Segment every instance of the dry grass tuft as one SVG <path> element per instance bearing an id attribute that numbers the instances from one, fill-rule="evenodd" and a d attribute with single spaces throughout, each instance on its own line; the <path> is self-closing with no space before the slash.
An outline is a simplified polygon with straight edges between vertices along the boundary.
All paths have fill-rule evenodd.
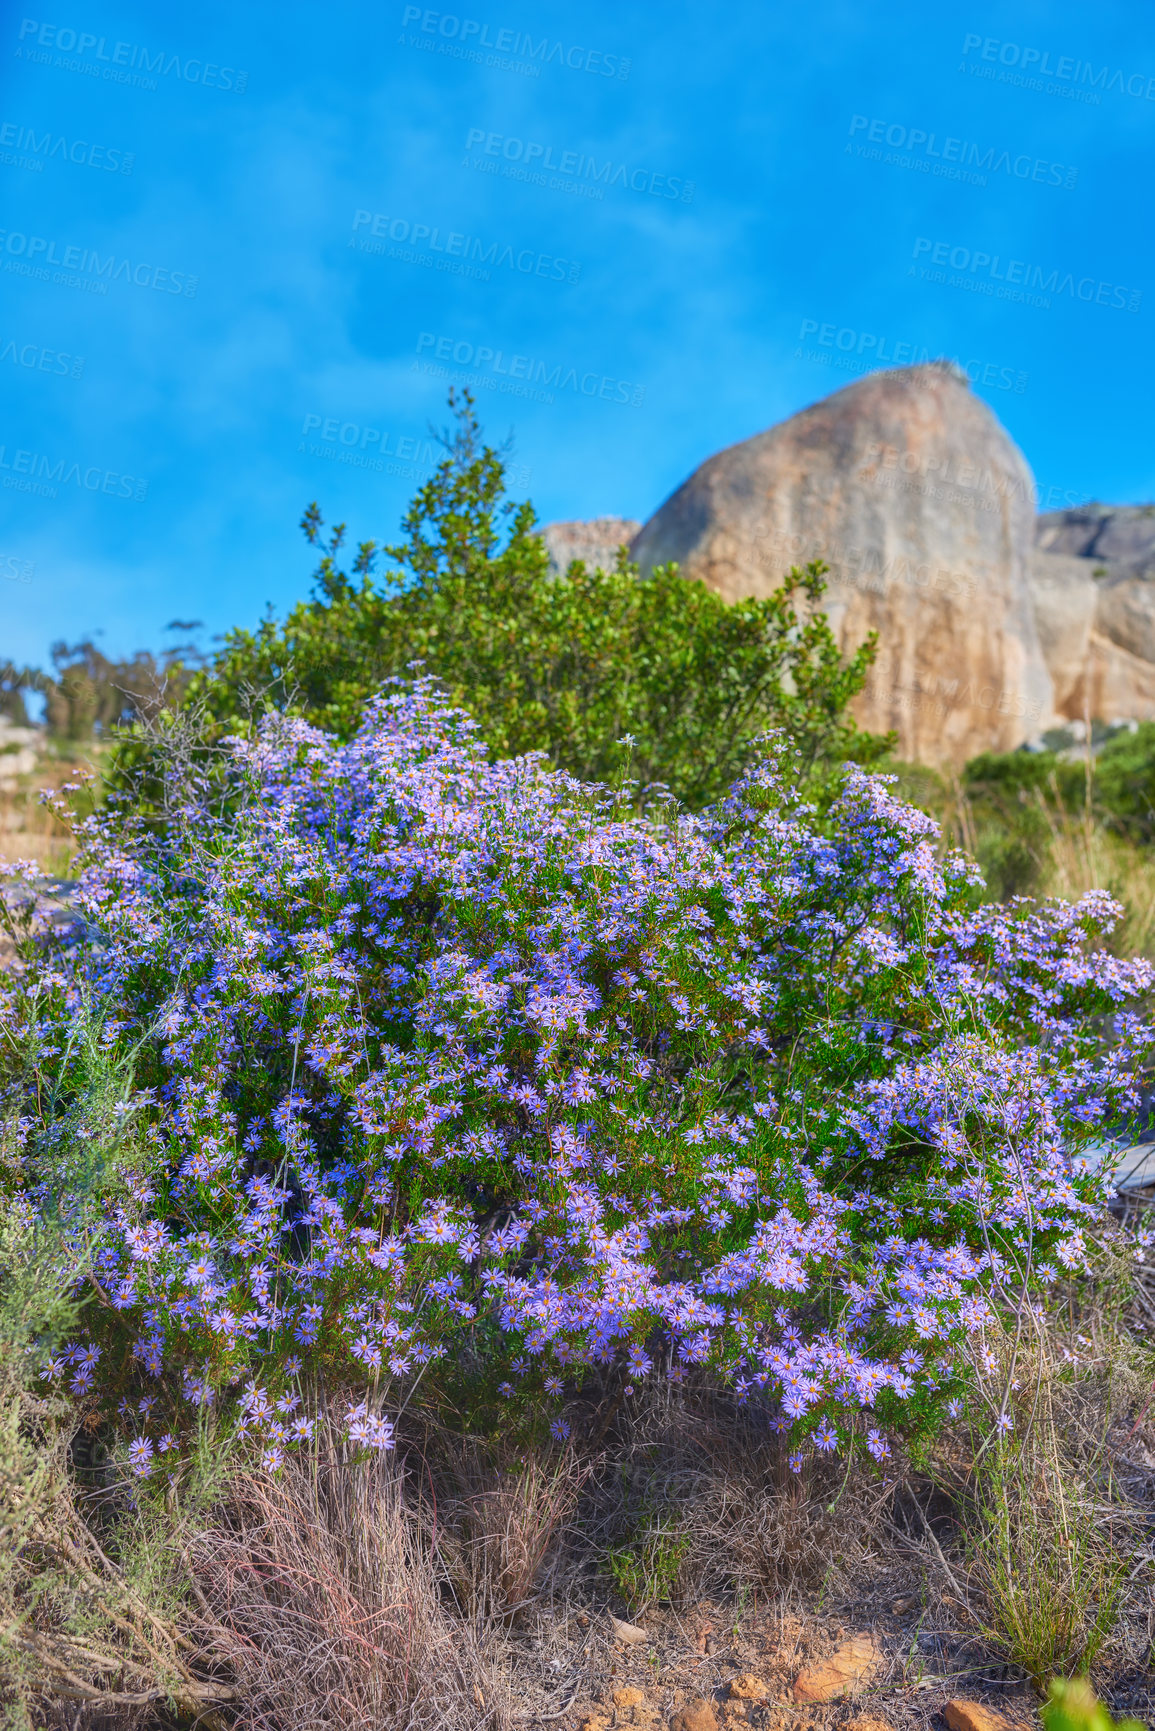
<path id="1" fill-rule="evenodd" d="M 811 1461 L 801 1476 L 789 1471 L 786 1440 L 771 1429 L 767 1413 L 754 1404 L 743 1406 L 722 1391 L 666 1384 L 640 1389 L 600 1480 L 598 1503 L 586 1522 L 610 1563 L 620 1591 L 630 1580 L 621 1560 L 626 1549 L 637 1559 L 632 1574 L 640 1587 L 632 1605 L 663 1599 L 679 1604 L 701 1597 L 746 1598 L 848 1582 L 884 1541 L 881 1514 L 890 1492 L 877 1469 Z"/>
<path id="2" fill-rule="evenodd" d="M 434 1441 L 439 1461 L 429 1479 L 442 1487 L 428 1493 L 426 1508 L 434 1535 L 439 1563 L 464 1614 L 488 1622 L 507 1620 L 549 1589 L 549 1577 L 561 1560 L 560 1540 L 591 1469 L 569 1451 L 541 1457 L 529 1450 L 513 1460 L 476 1437 L 461 1437 L 439 1430 Z"/>
<path id="3" fill-rule="evenodd" d="M 235 1723 L 245 1731 L 311 1731 L 338 1726 L 343 1731 L 499 1730 L 509 1721 L 508 1706 L 485 1665 L 476 1622 L 467 1622 L 439 1591 L 432 1535 L 403 1494 L 403 1472 L 392 1455 L 367 1460 L 354 1457 L 324 1434 L 311 1458 L 291 1459 L 274 1479 L 247 1469 L 233 1475 L 219 1518 L 189 1542 L 187 1562 L 204 1618 L 203 1636 L 230 1667 L 242 1705 Z"/>
<path id="4" fill-rule="evenodd" d="M 1155 1359 L 1128 1303 L 1132 1271 L 1124 1243 L 1108 1230 L 1095 1247 L 1096 1278 L 1071 1283 L 1064 1303 L 1030 1315 L 1031 1326 L 1019 1333 L 987 1331 L 991 1368 L 980 1375 L 989 1408 L 967 1432 L 943 1438 L 936 1452 L 937 1478 L 954 1500 L 960 1557 L 955 1565 L 972 1627 L 986 1647 L 1023 1672 L 1041 1695 L 1053 1677 L 1085 1672 L 1104 1655 L 1124 1664 L 1142 1664 L 1151 1581 L 1151 1522 L 1155 1479 L 1150 1412 Z M 1001 1410 L 1010 1427 L 1000 1436 L 993 1419 Z"/>

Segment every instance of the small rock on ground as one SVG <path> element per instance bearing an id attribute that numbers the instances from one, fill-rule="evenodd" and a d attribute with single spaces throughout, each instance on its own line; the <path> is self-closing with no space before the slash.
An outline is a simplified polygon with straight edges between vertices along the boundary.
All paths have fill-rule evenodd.
<path id="1" fill-rule="evenodd" d="M 619 1620 L 610 1613 L 610 1621 L 617 1639 L 627 1644 L 641 1644 L 649 1640 L 649 1636 L 646 1631 L 635 1625 Z"/>
<path id="2" fill-rule="evenodd" d="M 713 1702 L 705 1698 L 697 1698 L 687 1703 L 671 1716 L 669 1723 L 669 1731 L 718 1731 L 718 1720 Z"/>
<path id="3" fill-rule="evenodd" d="M 996 1710 L 977 1702 L 960 1699 L 948 1701 L 943 1708 L 943 1715 L 951 1731 L 1017 1731 L 1012 1722 Z"/>
<path id="4" fill-rule="evenodd" d="M 801 1673 L 794 1684 L 793 1695 L 796 1702 L 827 1702 L 858 1691 L 878 1669 L 881 1657 L 873 1638 L 867 1634 L 860 1634 L 840 1646 L 829 1659 L 808 1667 Z"/>
<path id="5" fill-rule="evenodd" d="M 771 1693 L 769 1687 L 763 1680 L 751 1673 L 744 1673 L 732 1679 L 728 1687 L 728 1695 L 731 1700 L 748 1701 L 762 1701 L 767 1699 Z"/>

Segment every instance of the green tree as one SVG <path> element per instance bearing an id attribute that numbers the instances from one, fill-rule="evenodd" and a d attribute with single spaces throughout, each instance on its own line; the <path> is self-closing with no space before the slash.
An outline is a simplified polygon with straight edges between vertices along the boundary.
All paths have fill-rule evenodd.
<path id="1" fill-rule="evenodd" d="M 575 561 L 563 576 L 552 575 L 532 505 L 506 498 L 504 454 L 483 442 L 470 395 L 449 396 L 457 427 L 441 436 L 448 453 L 402 519 L 403 540 L 394 546 L 362 541 L 347 571 L 339 563 L 346 527 L 338 524 L 327 536 L 317 504 L 308 506 L 301 528 L 322 554 L 311 598 L 294 607 L 283 622 L 269 616 L 257 629 L 230 632 L 212 667 L 193 679 L 187 700 L 202 711 L 216 736 L 251 722 L 266 707 L 291 711 L 344 738 L 355 730 L 366 698 L 386 679 L 421 663 L 479 723 L 491 752 L 503 756 L 538 750 L 582 779 L 606 781 L 625 767 L 644 784 L 662 784 L 694 807 L 717 797 L 745 766 L 767 729 L 784 728 L 797 751 L 800 779 L 833 760 L 876 758 L 884 744 L 856 731 L 845 710 L 863 684 L 875 651 L 873 638 L 845 661 L 817 604 L 824 590 L 821 563 L 790 572 L 770 598 L 729 604 L 670 564 L 643 576 L 622 552 L 608 572 Z"/>

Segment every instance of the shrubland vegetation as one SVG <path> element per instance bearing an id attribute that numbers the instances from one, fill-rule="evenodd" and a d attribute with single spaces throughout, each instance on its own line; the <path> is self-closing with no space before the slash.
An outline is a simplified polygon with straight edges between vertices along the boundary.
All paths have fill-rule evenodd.
<path id="1" fill-rule="evenodd" d="M 195 668 L 173 656 L 162 701 L 125 700 L 101 795 L 76 812 L 79 882 L 69 924 L 19 872 L 9 873 L 2 1027 L 0 1662 L 12 1724 L 52 1720 L 80 1705 L 255 1726 L 507 1725 L 528 1663 L 516 1631 L 551 1609 L 553 1635 L 606 1610 L 635 1617 L 709 1593 L 733 1605 L 914 1566 L 928 1616 L 1045 1693 L 1054 1679 L 1141 1663 L 1150 1545 L 1152 1355 L 1136 1243 L 1110 1221 L 1098 1139 L 1139 1112 L 1152 1067 L 1151 966 L 1121 954 L 1118 908 L 1098 882 L 1070 900 L 992 900 L 973 861 L 870 768 L 885 750 L 846 719 L 873 647 L 844 663 L 819 611 L 822 570 L 795 573 L 770 601 L 729 608 L 673 570 L 549 573 L 530 507 L 504 503 L 500 455 L 482 445 L 466 399 L 446 463 L 417 497 L 380 580 L 367 542 L 345 574 L 330 535 L 312 599 Z M 1143 840 L 1146 740 L 1132 735 L 1083 775 L 1081 811 L 1066 759 L 986 760 L 958 787 L 921 783 L 956 827 L 1047 822 Z M 1102 1711 L 1073 1686 L 1046 1708 L 1057 1731 Z"/>

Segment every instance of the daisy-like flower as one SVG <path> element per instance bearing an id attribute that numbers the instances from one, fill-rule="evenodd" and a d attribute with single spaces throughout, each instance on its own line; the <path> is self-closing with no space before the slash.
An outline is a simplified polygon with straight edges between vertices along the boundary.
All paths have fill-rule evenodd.
<path id="1" fill-rule="evenodd" d="M 569 1438 L 571 1427 L 566 1420 L 558 1418 L 551 1421 L 550 1430 L 555 1440 L 560 1443 Z"/>
<path id="2" fill-rule="evenodd" d="M 153 1444 L 148 1438 L 137 1437 L 129 1445 L 128 1452 L 129 1464 L 134 1476 L 143 1477 L 149 1473 L 154 1452 Z"/>
<path id="3" fill-rule="evenodd" d="M 815 1433 L 814 1440 L 816 1447 L 823 1452 L 835 1451 L 838 1445 L 838 1434 L 824 1417 Z"/>
<path id="4" fill-rule="evenodd" d="M 368 1442 L 372 1433 L 371 1422 L 365 1410 L 361 1409 L 352 1416 L 348 1424 L 347 1433 L 350 1441 L 359 1444 L 364 1444 Z"/>
<path id="5" fill-rule="evenodd" d="M 632 1377 L 638 1377 L 647 1374 L 652 1368 L 652 1361 L 641 1346 L 635 1345 L 630 1347 L 628 1354 L 628 1374 Z"/>
<path id="6" fill-rule="evenodd" d="M 867 1436 L 867 1449 L 876 1460 L 881 1461 L 889 1456 L 890 1451 L 888 1442 L 877 1429 L 870 1429 Z"/>

